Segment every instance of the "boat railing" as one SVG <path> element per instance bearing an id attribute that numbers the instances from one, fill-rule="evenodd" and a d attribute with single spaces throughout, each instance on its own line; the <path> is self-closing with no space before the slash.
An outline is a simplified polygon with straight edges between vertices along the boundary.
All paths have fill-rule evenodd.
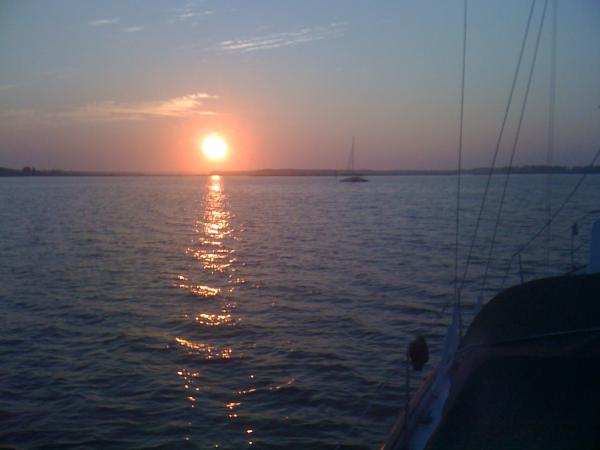
<path id="1" fill-rule="evenodd" d="M 586 244 L 586 240 L 582 240 L 577 244 L 577 238 L 580 234 L 580 227 L 583 222 L 593 216 L 600 216 L 600 210 L 591 210 L 582 215 L 570 225 L 570 246 L 569 250 L 570 258 L 570 271 L 567 273 L 580 273 L 581 270 L 589 266 L 591 270 L 595 272 L 599 270 L 600 260 L 600 219 L 597 219 L 592 225 L 592 229 L 590 245 L 590 252 L 588 260 L 588 264 L 578 265 L 576 262 L 576 257 L 579 252 Z M 534 239 L 531 239 L 527 245 L 523 246 L 512 255 L 506 270 L 502 284 L 503 286 L 509 274 L 514 260 L 516 259 L 518 264 L 518 275 L 522 284 L 525 280 L 525 271 L 523 267 L 523 255 Z M 535 237 L 538 237 L 542 234 L 538 232 Z"/>

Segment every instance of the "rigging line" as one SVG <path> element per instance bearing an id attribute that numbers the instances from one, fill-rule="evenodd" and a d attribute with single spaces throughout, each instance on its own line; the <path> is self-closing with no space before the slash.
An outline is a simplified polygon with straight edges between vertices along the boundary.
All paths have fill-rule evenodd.
<path id="1" fill-rule="evenodd" d="M 557 24 L 558 4 L 557 0 L 552 0 L 552 24 L 551 37 L 550 60 L 549 106 L 548 114 L 547 141 L 548 145 L 546 163 L 549 168 L 553 163 L 555 136 L 555 114 L 556 92 L 556 69 L 557 47 Z M 546 214 L 549 221 L 552 208 L 552 174 L 550 170 L 546 177 Z M 551 233 L 551 227 L 549 224 L 546 235 L 546 270 L 549 275 L 550 272 L 550 255 Z"/>
<path id="2" fill-rule="evenodd" d="M 460 108 L 459 142 L 458 149 L 457 187 L 456 196 L 456 218 L 455 241 L 454 281 L 455 289 L 455 304 L 459 311 L 459 332 L 462 336 L 462 320 L 460 320 L 460 294 L 458 274 L 459 244 L 460 218 L 461 177 L 462 173 L 463 134 L 464 130 L 464 108 L 465 86 L 466 58 L 467 32 L 467 24 L 468 0 L 464 0 L 463 23 L 462 61 L 461 87 Z"/>
<path id="3" fill-rule="evenodd" d="M 537 0 L 532 0 L 528 18 L 521 46 L 516 68 L 513 77 L 511 88 L 503 119 L 495 147 L 491 166 L 489 171 L 483 196 L 479 211 L 473 236 L 469 250 L 467 261 L 463 275 L 462 282 L 462 287 L 466 282 L 469 266 L 471 261 L 478 230 L 479 229 L 491 183 L 491 179 L 493 174 L 507 122 L 520 70 L 528 38 L 534 10 Z"/>
<path id="4" fill-rule="evenodd" d="M 516 255 L 524 251 L 530 243 L 525 246 L 521 247 L 521 249 L 511 255 L 511 257 L 508 262 L 508 265 L 505 271 L 502 281 L 500 290 L 503 289 L 510 272 L 511 267 L 513 262 Z M 579 223 L 584 219 L 591 215 L 599 214 L 600 210 L 592 210 L 585 213 L 578 218 L 572 223 Z M 597 153 L 589 167 L 593 167 L 594 164 L 597 158 L 600 157 L 600 148 Z M 572 224 L 567 227 L 561 227 L 563 232 L 572 229 Z M 556 213 L 549 221 L 553 223 L 557 215 Z M 580 246 L 575 249 L 576 252 L 585 244 L 581 242 Z M 560 208 L 561 210 L 568 201 L 567 199 Z M 574 191 L 569 198 L 573 196 L 575 193 Z M 543 231 L 543 230 L 538 233 L 538 237 Z M 531 241 L 535 240 L 535 236 Z M 586 176 L 584 171 L 584 177 Z M 584 180 L 579 180 L 582 182 Z"/>
<path id="5" fill-rule="evenodd" d="M 498 209 L 492 237 L 489 249 L 488 256 L 480 291 L 480 295 L 482 295 L 486 285 L 495 245 L 508 184 L 512 170 L 513 163 L 517 148 L 530 90 L 538 54 L 548 4 L 548 0 L 545 0 L 542 12 L 530 68 L 528 76 L 526 88 L 513 143 L 509 162 Z"/>
<path id="6" fill-rule="evenodd" d="M 502 280 L 500 289 L 501 291 L 503 290 L 507 279 L 510 272 L 510 267 L 511 269 L 514 258 L 514 254 L 509 260 L 509 262 L 506 270 Z"/>
<path id="7" fill-rule="evenodd" d="M 585 171 L 580 178 L 572 190 L 568 195 L 563 202 L 559 207 L 552 215 L 548 222 L 541 227 L 532 237 L 513 254 L 511 259 L 515 257 L 519 254 L 526 250 L 533 241 L 539 237 L 556 218 L 568 203 L 575 194 L 588 175 L 592 171 Z M 588 167 L 592 168 L 600 155 L 600 149 L 599 147 Z"/>
<path id="8" fill-rule="evenodd" d="M 485 188 L 476 223 L 469 249 L 466 264 L 460 284 L 459 290 L 462 290 L 466 282 L 468 271 L 472 258 L 477 235 L 480 225 L 494 170 L 502 139 L 506 125 L 513 98 L 526 44 L 528 37 L 533 14 L 537 0 L 532 0 L 528 17 L 522 40 L 520 51 L 516 66 L 508 99 L 498 137 L 496 143 L 491 166 L 488 174 Z M 449 303 L 446 303 L 442 309 L 442 314 L 446 309 Z"/>

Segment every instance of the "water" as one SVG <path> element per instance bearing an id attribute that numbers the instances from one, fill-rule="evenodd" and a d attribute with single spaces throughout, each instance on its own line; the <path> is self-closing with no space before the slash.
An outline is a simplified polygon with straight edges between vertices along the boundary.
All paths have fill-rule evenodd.
<path id="1" fill-rule="evenodd" d="M 447 317 L 439 312 L 452 297 L 454 253 L 454 179 L 450 177 L 373 177 L 369 183 L 353 185 L 326 178 L 89 177 L 85 178 L 0 178 L 0 445 L 24 448 L 312 448 L 377 448 L 391 427 L 404 404 L 404 355 L 408 342 L 418 333 L 426 335 L 433 353 L 439 350 Z M 545 217 L 545 176 L 519 176 L 512 179 L 485 295 L 519 279 L 515 260 L 504 280 L 511 253 L 540 227 Z M 599 205 L 600 177 L 589 177 L 577 198 L 554 223 L 549 254 L 544 250 L 545 234 L 521 260 L 526 279 L 570 269 L 570 224 Z M 469 307 L 478 295 L 502 179 L 494 179 L 489 207 L 485 212 L 464 298 Z M 464 178 L 461 265 L 465 260 L 486 178 L 470 176 Z M 552 199 L 555 209 L 577 181 L 579 176 L 555 176 Z M 590 217 L 582 218 L 575 262 L 585 261 Z"/>

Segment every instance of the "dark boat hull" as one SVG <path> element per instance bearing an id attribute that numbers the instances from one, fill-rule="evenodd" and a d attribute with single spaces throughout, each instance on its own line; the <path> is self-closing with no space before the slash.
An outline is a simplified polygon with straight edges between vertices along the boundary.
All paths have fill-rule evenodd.
<path id="1" fill-rule="evenodd" d="M 360 182 L 367 182 L 368 180 L 359 176 L 350 176 L 352 177 L 347 177 L 340 180 L 340 182 L 355 182 L 353 183 Z"/>
<path id="2" fill-rule="evenodd" d="M 587 275 L 569 275 L 532 281 L 503 291 L 482 308 L 471 324 L 456 353 L 448 372 L 450 385 L 441 418 L 425 442 L 415 446 L 411 445 L 414 429 L 403 427 L 401 421 L 384 449 L 460 450 L 464 449 L 600 449 L 600 347 L 600 274 Z M 418 422 L 428 418 L 428 410 L 412 404 L 408 413 Z"/>

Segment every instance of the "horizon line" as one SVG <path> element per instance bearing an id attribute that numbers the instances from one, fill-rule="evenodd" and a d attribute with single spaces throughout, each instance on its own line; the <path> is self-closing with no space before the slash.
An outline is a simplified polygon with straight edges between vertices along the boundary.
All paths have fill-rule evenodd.
<path id="1" fill-rule="evenodd" d="M 21 169 L 15 169 L 0 166 L 0 176 L 209 176 L 213 175 L 232 176 L 345 176 L 353 173 L 368 176 L 397 176 L 420 175 L 458 175 L 458 169 L 360 169 L 355 171 L 334 169 L 294 169 L 290 168 L 280 169 L 267 168 L 263 169 L 233 170 L 214 170 L 202 172 L 165 172 L 118 170 L 98 170 L 40 169 L 30 166 L 26 166 Z M 590 166 L 542 165 L 524 165 L 511 167 L 507 166 L 493 168 L 487 167 L 478 167 L 467 169 L 462 168 L 461 173 L 467 175 L 482 175 L 489 174 L 491 170 L 493 174 L 505 174 L 509 172 L 516 174 L 563 174 L 589 172 L 594 173 L 600 173 L 600 165 Z"/>

